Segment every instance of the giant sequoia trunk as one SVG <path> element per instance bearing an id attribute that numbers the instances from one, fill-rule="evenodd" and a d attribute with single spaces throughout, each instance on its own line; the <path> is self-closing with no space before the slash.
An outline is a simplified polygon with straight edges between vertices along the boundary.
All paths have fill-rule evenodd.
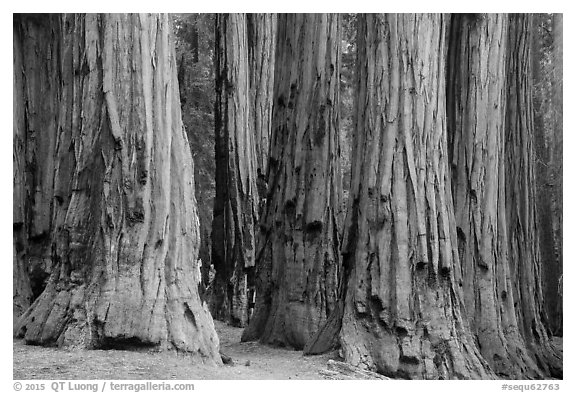
<path id="1" fill-rule="evenodd" d="M 27 269 L 28 265 L 26 252 L 27 244 L 27 233 L 25 204 L 26 196 L 26 183 L 25 171 L 26 165 L 25 148 L 26 144 L 25 101 L 23 86 L 23 78 L 22 49 L 15 23 L 13 36 L 14 54 L 13 105 L 13 325 L 30 305 L 32 300 L 32 290 Z"/>
<path id="2" fill-rule="evenodd" d="M 444 69 L 446 58 L 445 38 L 447 21 L 443 15 L 400 14 L 359 15 L 358 40 L 356 132 L 353 148 L 351 193 L 343 246 L 344 269 L 348 271 L 344 313 L 340 335 L 340 340 L 345 359 L 352 364 L 395 377 L 436 379 L 490 377 L 489 367 L 482 358 L 467 325 L 459 286 L 461 278 L 447 154 Z"/>
<path id="3" fill-rule="evenodd" d="M 267 171 L 272 115 L 275 55 L 277 18 L 276 14 L 247 14 L 248 55 L 250 78 L 250 121 L 255 137 L 257 166 L 263 176 Z"/>
<path id="4" fill-rule="evenodd" d="M 505 196 L 510 268 L 513 279 L 513 294 L 517 305 L 515 309 L 520 331 L 528 347 L 541 369 L 547 374 L 557 376 L 561 375 L 561 360 L 552 346 L 543 322 L 544 320 L 540 257 L 538 245 L 535 196 L 534 159 L 534 133 L 533 112 L 530 88 L 532 83 L 531 66 L 531 15 L 516 14 L 510 16 L 510 23 L 507 64 L 507 108 L 505 126 L 505 177 L 506 181 Z"/>
<path id="5" fill-rule="evenodd" d="M 340 183 L 338 127 L 339 120 L 338 105 L 340 40 L 338 15 L 332 14 L 290 14 L 279 16 L 274 89 L 274 105 L 271 146 L 268 170 L 268 190 L 267 202 L 259 233 L 257 261 L 258 271 L 255 316 L 242 336 L 243 340 L 261 339 L 264 343 L 301 348 L 334 309 L 339 265 L 339 243 L 335 208 L 339 206 L 341 187 Z"/>
<path id="6" fill-rule="evenodd" d="M 549 19 L 549 14 L 534 14 L 532 27 L 534 30 L 532 48 L 532 71 L 533 83 L 536 88 L 532 90 L 534 111 L 534 131 L 535 172 L 539 236 L 538 237 L 540 251 L 544 304 L 544 308 L 547 315 L 547 322 L 551 331 L 558 331 L 556 309 L 559 301 L 558 296 L 557 286 L 560 275 L 557 263 L 553 225 L 554 216 L 553 211 L 554 195 L 553 191 L 555 163 L 553 162 L 551 153 L 553 142 L 554 127 L 550 118 L 554 110 L 552 104 L 553 96 L 552 89 L 548 86 L 553 83 L 553 77 L 548 64 L 548 33 L 545 29 Z"/>
<path id="7" fill-rule="evenodd" d="M 14 18 L 14 123 L 13 158 L 14 168 L 13 211 L 14 261 L 16 265 L 14 271 L 14 290 L 15 316 L 25 310 L 24 305 L 30 305 L 30 300 L 39 296 L 46 286 L 46 282 L 53 265 L 50 234 L 53 228 L 52 221 L 54 197 L 54 152 L 56 144 L 56 125 L 52 117 L 58 107 L 58 83 L 53 82 L 53 77 L 58 71 L 58 60 L 50 54 L 56 50 L 55 32 L 46 26 L 47 18 L 41 15 L 30 15 L 26 19 L 39 25 L 26 30 L 27 40 L 20 39 L 21 24 L 19 15 Z M 29 93 L 24 89 L 28 89 L 42 99 L 32 100 L 27 97 Z M 27 60 L 36 57 L 44 58 L 44 62 Z"/>
<path id="8" fill-rule="evenodd" d="M 538 193 L 539 233 L 542 262 L 543 287 L 546 313 L 551 331 L 555 335 L 562 335 L 563 308 L 562 289 L 562 273 L 563 269 L 562 240 L 562 170 L 563 166 L 562 147 L 563 140 L 562 131 L 562 84 L 562 46 L 563 42 L 562 31 L 562 14 L 554 14 L 551 22 L 553 34 L 551 53 L 552 66 L 544 66 L 547 72 L 542 78 L 541 74 L 533 70 L 535 83 L 543 85 L 551 84 L 549 89 L 539 89 L 544 92 L 540 98 L 543 109 L 535 112 L 535 135 L 535 147 L 538 160 L 536 164 L 537 183 L 539 187 Z M 543 38 L 537 36 L 535 48 L 541 50 L 541 42 Z M 547 19 L 550 15 L 544 14 L 539 19 Z M 549 38 L 546 30 L 544 38 Z M 538 59 L 542 56 L 532 56 Z"/>
<path id="9" fill-rule="evenodd" d="M 249 121 L 249 88 L 248 55 L 245 14 L 217 14 L 216 19 L 216 105 L 215 109 L 216 191 L 212 229 L 212 261 L 216 270 L 216 274 L 213 286 L 211 309 L 214 315 L 237 326 L 245 326 L 248 320 L 247 269 L 255 266 L 255 243 L 254 228 L 258 218 L 258 191 L 256 185 L 256 154 L 253 130 Z"/>
<path id="10" fill-rule="evenodd" d="M 469 15 L 453 15 L 450 38 L 449 76 L 447 92 L 448 106 L 449 150 L 459 253 L 462 272 L 461 276 L 468 319 L 482 354 L 497 374 L 507 378 L 534 377 L 542 376 L 536 364 L 528 353 L 518 327 L 514 306 L 517 301 L 512 286 L 513 277 L 509 268 L 505 191 L 504 129 L 506 109 L 506 63 L 508 28 L 508 16 L 503 14 Z"/>
<path id="11" fill-rule="evenodd" d="M 38 18 L 20 16 L 17 21 L 17 51 L 22 60 L 23 76 L 17 87 L 26 99 L 15 101 L 15 105 L 26 105 L 14 112 L 25 117 L 14 122 L 26 125 L 24 152 L 28 161 L 38 163 L 27 167 L 28 194 L 24 200 L 27 216 L 28 240 L 42 232 L 49 244 L 54 268 L 46 289 L 16 324 L 15 334 L 31 344 L 48 345 L 70 345 L 90 348 L 143 347 L 171 348 L 189 353 L 204 361 L 219 363 L 218 341 L 210 315 L 199 299 L 197 286 L 199 276 L 196 268 L 199 238 L 194 189 L 193 164 L 181 118 L 172 35 L 167 15 L 79 15 L 69 14 Z"/>
<path id="12" fill-rule="evenodd" d="M 556 334 L 563 335 L 563 289 L 562 285 L 563 275 L 563 14 L 554 14 L 553 21 L 554 43 L 553 56 L 554 62 L 552 92 L 553 96 L 554 120 L 554 128 L 551 161 L 554 164 L 548 168 L 553 172 L 549 177 L 553 180 L 552 191 L 552 224 L 555 254 L 556 256 L 554 273 L 556 288 L 555 307 L 552 318 L 552 326 Z"/>

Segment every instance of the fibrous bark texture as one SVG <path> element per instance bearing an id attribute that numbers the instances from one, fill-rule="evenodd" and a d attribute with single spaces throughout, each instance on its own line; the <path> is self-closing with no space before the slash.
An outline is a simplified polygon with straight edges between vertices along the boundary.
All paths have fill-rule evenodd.
<path id="1" fill-rule="evenodd" d="M 553 70 L 549 63 L 551 49 L 549 43 L 549 34 L 547 27 L 550 18 L 550 14 L 535 14 L 533 18 L 532 51 L 532 75 L 534 88 L 532 89 L 534 113 L 534 151 L 536 160 L 535 165 L 536 194 L 537 200 L 538 237 L 540 253 L 544 304 L 548 327 L 554 332 L 558 332 L 556 309 L 558 300 L 558 280 L 560 276 L 555 248 L 553 221 L 554 216 L 552 211 L 553 197 L 552 187 L 554 173 L 552 155 L 553 134 L 554 134 L 552 98 Z"/>
<path id="2" fill-rule="evenodd" d="M 334 14 L 290 14 L 278 16 L 277 50 L 275 73 L 272 136 L 268 172 L 268 189 L 267 202 L 259 233 L 257 261 L 258 271 L 255 315 L 242 337 L 243 341 L 258 339 L 269 344 L 302 348 L 335 308 L 339 262 L 339 243 L 335 207 L 339 206 L 341 195 L 338 129 L 340 30 L 338 16 Z"/>
<path id="3" fill-rule="evenodd" d="M 15 25 L 13 39 L 14 50 L 13 109 L 13 325 L 17 320 L 31 304 L 32 298 L 32 291 L 27 269 L 28 265 L 26 250 L 27 246 L 26 234 L 27 234 L 25 205 L 26 195 L 26 159 L 25 155 L 26 137 L 26 126 L 24 114 L 25 100 L 23 86 L 23 78 L 22 49 Z"/>
<path id="4" fill-rule="evenodd" d="M 254 228 L 258 218 L 258 191 L 256 185 L 256 160 L 255 137 L 250 122 L 248 55 L 245 14 L 217 14 L 216 19 L 216 105 L 215 109 L 216 191 L 212 229 L 212 261 L 216 270 L 211 308 L 214 315 L 237 326 L 245 326 L 248 321 L 247 270 L 255 266 L 255 243 Z"/>
<path id="5" fill-rule="evenodd" d="M 52 223 L 54 186 L 52 169 L 54 165 L 54 152 L 56 140 L 56 125 L 52 114 L 56 111 L 58 86 L 51 78 L 58 68 L 57 59 L 49 56 L 55 45 L 43 34 L 55 34 L 49 30 L 33 29 L 29 31 L 29 39 L 25 41 L 19 39 L 19 17 L 15 15 L 14 26 L 14 125 L 13 161 L 14 165 L 13 220 L 15 263 L 20 266 L 14 269 L 15 276 L 14 295 L 18 310 L 40 295 L 46 285 L 47 279 L 52 269 L 50 234 L 53 228 Z M 28 19 L 40 24 L 45 23 L 46 16 L 31 14 Z M 46 62 L 37 62 L 25 61 L 24 53 L 30 54 L 25 58 L 36 56 L 45 58 Z M 40 100 L 29 100 L 25 88 L 43 98 Z M 28 295 L 25 288 L 29 286 L 32 292 Z M 26 278 L 17 272 L 26 273 Z"/>
<path id="6" fill-rule="evenodd" d="M 268 157 L 270 142 L 270 135 L 272 120 L 272 112 L 276 39 L 277 14 L 247 14 L 248 55 L 250 78 L 250 121 L 255 137 L 257 166 L 263 175 L 267 172 Z"/>
<path id="7" fill-rule="evenodd" d="M 544 324 L 541 265 L 537 231 L 534 167 L 534 127 L 532 102 L 530 88 L 532 83 L 531 66 L 531 54 L 532 40 L 531 36 L 532 16 L 528 14 L 515 14 L 510 16 L 507 65 L 507 108 L 505 126 L 505 143 L 506 215 L 508 236 L 510 269 L 512 276 L 516 315 L 521 333 L 536 362 L 546 375 L 560 376 L 562 372 L 561 367 L 561 359 L 552 346 Z"/>
<path id="8" fill-rule="evenodd" d="M 461 280 L 455 220 L 453 210 L 446 133 L 446 117 L 444 104 L 447 18 L 441 15 L 403 14 L 370 14 L 358 16 L 358 36 L 356 132 L 353 148 L 350 202 L 343 243 L 344 270 L 349 271 L 340 339 L 345 360 L 353 364 L 393 377 L 437 379 L 461 379 L 491 377 L 491 371 L 479 352 L 467 324 L 459 286 Z"/>
<path id="9" fill-rule="evenodd" d="M 562 14 L 554 14 L 549 24 L 550 14 L 535 14 L 534 19 L 536 28 L 544 33 L 534 34 L 534 51 L 533 74 L 534 84 L 540 88 L 535 90 L 535 134 L 534 141 L 536 158 L 537 204 L 539 219 L 538 226 L 541 255 L 543 291 L 545 306 L 549 328 L 554 335 L 562 335 L 563 308 L 562 293 L 562 207 L 562 141 L 562 83 Z M 552 36 L 546 28 L 547 24 L 552 27 Z"/>
<path id="10" fill-rule="evenodd" d="M 506 108 L 506 63 L 508 28 L 508 16 L 504 14 L 479 14 L 469 15 L 457 14 L 452 17 L 447 91 L 448 107 L 449 150 L 459 253 L 461 264 L 461 281 L 469 323 L 483 357 L 487 360 L 496 374 L 506 378 L 543 377 L 537 365 L 529 355 L 519 330 L 514 307 L 516 300 L 509 265 L 505 194 L 506 187 L 504 149 L 504 131 Z"/>
<path id="11" fill-rule="evenodd" d="M 555 13 L 553 19 L 554 46 L 553 53 L 554 65 L 552 91 L 553 96 L 554 120 L 554 126 L 553 141 L 551 151 L 551 162 L 554 164 L 548 168 L 553 173 L 548 177 L 552 179 L 552 196 L 551 208 L 553 217 L 552 222 L 555 256 L 556 256 L 554 274 L 556 287 L 555 308 L 552 319 L 552 327 L 558 335 L 563 335 L 563 216 L 563 14 Z"/>
<path id="12" fill-rule="evenodd" d="M 22 88 L 25 106 L 18 113 L 24 117 L 27 159 L 38 162 L 26 172 L 27 179 L 40 179 L 45 183 L 27 191 L 41 190 L 26 199 L 28 239 L 41 232 L 47 237 L 54 266 L 46 289 L 16 324 L 15 334 L 30 344 L 49 345 L 68 345 L 91 348 L 145 347 L 170 348 L 189 353 L 204 361 L 220 363 L 218 341 L 210 314 L 199 299 L 197 285 L 199 278 L 196 267 L 199 238 L 191 154 L 182 124 L 171 29 L 167 15 L 66 14 L 39 18 L 20 16 L 17 21 L 17 39 L 23 66 Z"/>

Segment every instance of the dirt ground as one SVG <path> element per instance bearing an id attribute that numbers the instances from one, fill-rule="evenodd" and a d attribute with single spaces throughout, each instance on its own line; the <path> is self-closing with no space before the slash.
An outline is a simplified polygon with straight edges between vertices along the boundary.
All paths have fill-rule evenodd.
<path id="1" fill-rule="evenodd" d="M 45 379 L 88 380 L 92 379 L 105 380 L 109 379 L 184 380 L 225 380 L 242 379 L 246 380 L 297 379 L 301 380 L 326 379 L 353 379 L 333 373 L 327 367 L 328 360 L 337 358 L 337 353 L 314 356 L 303 356 L 301 351 L 269 347 L 256 342 L 244 343 L 240 342 L 242 329 L 232 327 L 218 321 L 214 321 L 221 345 L 221 352 L 231 357 L 234 365 L 226 365 L 219 367 L 197 364 L 190 359 L 173 353 L 139 352 L 120 350 L 72 350 L 24 345 L 23 340 L 13 340 L 13 376 L 14 380 Z M 562 351 L 562 339 L 554 336 L 554 344 Z"/>
<path id="2" fill-rule="evenodd" d="M 301 351 L 294 351 L 286 349 L 268 347 L 257 343 L 240 343 L 240 337 L 243 329 L 231 327 L 218 321 L 214 321 L 221 345 L 221 352 L 231 357 L 234 364 L 217 367 L 193 363 L 191 359 L 171 353 L 143 352 L 135 352 L 120 350 L 69 350 L 25 345 L 22 340 L 13 340 L 13 378 L 17 380 L 38 379 L 109 379 L 184 380 L 189 379 L 200 380 L 245 379 L 334 379 L 327 371 L 327 361 L 335 357 L 336 353 L 317 356 L 303 356 Z"/>

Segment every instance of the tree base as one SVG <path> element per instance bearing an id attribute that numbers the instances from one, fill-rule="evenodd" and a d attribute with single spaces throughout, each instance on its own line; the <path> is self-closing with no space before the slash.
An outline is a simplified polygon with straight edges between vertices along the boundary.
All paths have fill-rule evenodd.
<path id="1" fill-rule="evenodd" d="M 221 365 L 222 361 L 218 352 L 219 341 L 206 305 L 189 299 L 175 301 L 159 299 L 151 311 L 144 300 L 139 308 L 135 308 L 132 300 L 117 297 L 107 300 L 95 298 L 93 293 L 83 285 L 66 287 L 51 282 L 43 293 L 17 322 L 14 329 L 14 337 L 23 339 L 27 345 L 53 346 L 83 349 L 116 349 L 136 351 L 174 351 L 188 355 L 203 364 Z M 144 314 L 151 318 L 135 318 Z"/>

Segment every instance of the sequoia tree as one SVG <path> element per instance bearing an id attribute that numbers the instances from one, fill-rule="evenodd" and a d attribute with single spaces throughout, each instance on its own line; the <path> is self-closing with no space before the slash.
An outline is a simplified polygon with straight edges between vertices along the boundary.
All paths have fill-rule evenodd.
<path id="1" fill-rule="evenodd" d="M 272 121 L 272 110 L 274 79 L 274 70 L 276 39 L 277 14 L 247 14 L 248 59 L 249 63 L 250 85 L 250 121 L 255 137 L 257 167 L 263 176 L 267 169 L 270 134 Z"/>
<path id="2" fill-rule="evenodd" d="M 534 168 L 534 124 L 531 93 L 532 79 L 531 69 L 532 23 L 531 14 L 512 14 L 510 18 L 507 58 L 507 108 L 505 122 L 505 201 L 506 221 L 508 236 L 508 251 L 514 299 L 517 303 L 515 309 L 520 331 L 530 351 L 541 369 L 548 375 L 558 376 L 562 374 L 561 359 L 553 347 L 544 323 L 541 265 L 538 238 Z"/>
<path id="3" fill-rule="evenodd" d="M 554 62 L 552 87 L 554 115 L 554 125 L 553 142 L 551 152 L 551 161 L 554 165 L 549 169 L 554 172 L 551 177 L 553 181 L 552 202 L 552 212 L 553 216 L 552 225 L 554 236 L 554 245 L 556 260 L 556 270 L 554 276 L 557 277 L 557 281 L 555 309 L 553 319 L 553 325 L 561 336 L 563 329 L 563 287 L 562 283 L 563 279 L 563 14 L 555 13 L 553 19 L 553 31 L 554 35 L 553 52 L 553 58 Z"/>
<path id="4" fill-rule="evenodd" d="M 532 69 L 532 75 L 534 88 L 532 89 L 534 113 L 534 134 L 535 172 L 537 203 L 538 235 L 541 262 L 542 266 L 541 270 L 543 287 L 544 307 L 549 327 L 552 331 L 558 332 L 557 315 L 559 267 L 555 246 L 553 224 L 553 189 L 555 165 L 552 156 L 552 149 L 554 129 L 552 115 L 555 111 L 552 106 L 553 95 L 551 86 L 553 82 L 553 66 L 552 55 L 554 42 L 553 37 L 550 33 L 552 22 L 551 14 L 535 14 L 533 18 Z"/>
<path id="5" fill-rule="evenodd" d="M 15 79 L 15 88 L 25 99 L 15 101 L 18 117 L 14 122 L 24 126 L 25 144 L 15 155 L 37 164 L 27 166 L 25 177 L 35 179 L 38 172 L 42 172 L 45 184 L 28 187 L 25 199 L 27 238 L 34 236 L 34 225 L 42 218 L 42 233 L 49 243 L 54 266 L 46 289 L 18 321 L 14 333 L 30 344 L 49 345 L 68 345 L 92 348 L 143 347 L 169 348 L 189 353 L 203 361 L 220 363 L 218 341 L 210 314 L 199 299 L 197 261 L 199 238 L 194 190 L 193 163 L 181 118 L 172 32 L 167 15 L 99 14 L 67 14 L 38 17 L 23 15 L 15 17 L 16 34 L 15 56 L 22 60 L 22 78 Z"/>
<path id="6" fill-rule="evenodd" d="M 245 14 L 216 14 L 216 104 L 215 109 L 216 195 L 214 205 L 214 217 L 212 227 L 212 259 L 216 272 L 212 293 L 212 311 L 215 316 L 238 326 L 245 326 L 248 320 L 247 269 L 255 266 L 255 243 L 254 228 L 258 218 L 258 191 L 256 185 L 256 160 L 255 137 L 250 122 L 248 55 Z"/>
<path id="7" fill-rule="evenodd" d="M 444 15 L 400 14 L 370 14 L 358 16 L 356 130 L 353 147 L 350 197 L 343 242 L 343 263 L 345 275 L 345 302 L 340 335 L 340 341 L 345 359 L 354 365 L 396 377 L 433 379 L 462 378 L 486 378 L 492 375 L 489 366 L 481 356 L 468 326 L 460 288 L 461 279 L 447 146 L 445 96 L 446 32 L 448 21 Z"/>
<path id="8" fill-rule="evenodd" d="M 543 290 L 545 306 L 549 327 L 554 335 L 562 335 L 562 259 L 562 140 L 562 14 L 535 14 L 534 19 L 535 30 L 532 56 L 533 60 L 534 100 L 534 142 L 536 158 L 535 173 L 537 184 L 537 204 L 539 237 L 541 254 Z"/>
<path id="9" fill-rule="evenodd" d="M 25 106 L 23 86 L 23 78 L 22 49 L 17 30 L 14 24 L 13 43 L 14 47 L 13 104 L 13 325 L 17 320 L 30 305 L 32 300 L 32 291 L 27 268 L 28 264 L 26 255 L 27 241 L 26 213 L 24 201 L 26 200 L 26 179 L 25 175 L 26 161 L 25 152 L 26 136 L 24 110 Z"/>
<path id="10" fill-rule="evenodd" d="M 517 302 L 513 288 L 515 276 L 510 273 L 505 195 L 506 182 L 515 180 L 505 178 L 504 133 L 506 110 L 506 64 L 508 29 L 508 16 L 504 14 L 477 14 L 469 15 L 457 14 L 452 17 L 447 97 L 448 103 L 449 154 L 452 173 L 452 182 L 459 254 L 462 269 L 461 280 L 468 319 L 482 354 L 497 374 L 507 378 L 543 377 L 535 361 L 530 357 L 519 329 L 514 306 Z"/>
<path id="11" fill-rule="evenodd" d="M 241 338 L 245 341 L 259 339 L 264 343 L 302 348 L 335 308 L 340 244 L 336 219 L 336 212 L 341 196 L 338 129 L 340 33 L 339 18 L 337 14 L 284 14 L 278 16 L 277 44 L 274 79 L 274 102 L 271 144 L 268 168 L 268 186 L 267 201 L 261 221 L 258 238 L 256 296 L 255 315 Z"/>

